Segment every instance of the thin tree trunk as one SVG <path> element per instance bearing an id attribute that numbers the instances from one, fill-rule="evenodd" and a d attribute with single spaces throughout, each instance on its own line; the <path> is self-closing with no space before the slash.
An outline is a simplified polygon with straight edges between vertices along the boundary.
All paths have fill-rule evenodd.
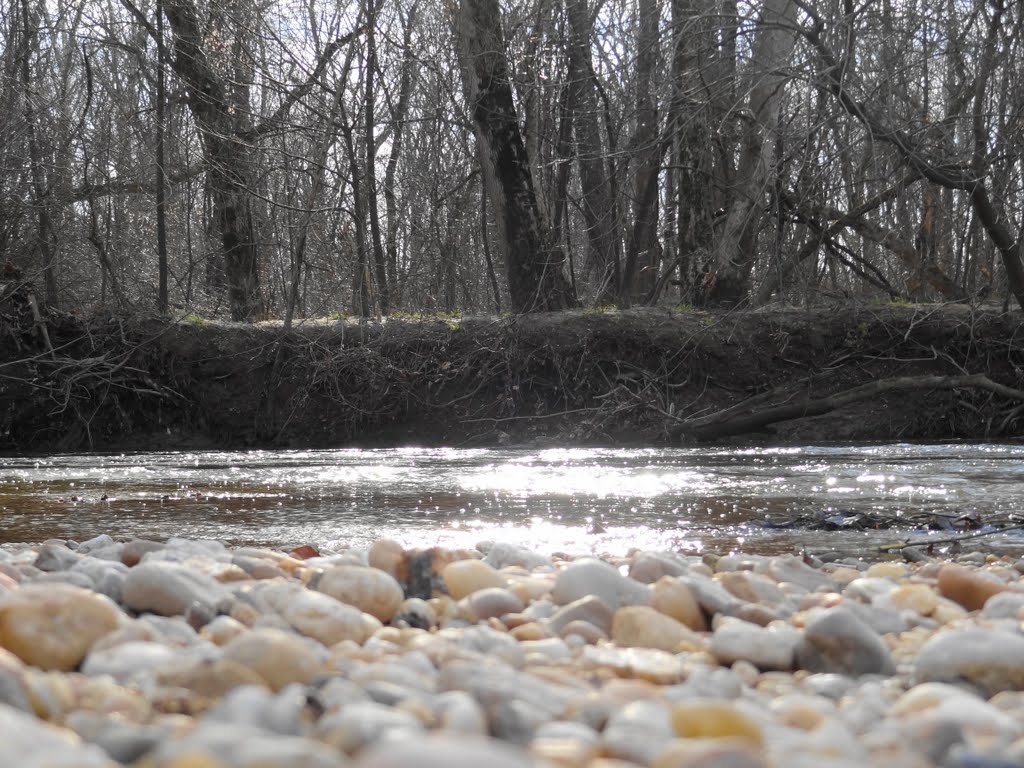
<path id="1" fill-rule="evenodd" d="M 376 91 L 375 77 L 378 64 L 377 60 L 376 37 L 377 6 L 374 0 L 366 0 L 366 13 L 367 19 L 366 38 L 367 52 L 364 94 L 365 144 L 365 157 L 364 178 L 366 185 L 366 206 L 368 210 L 374 269 L 377 285 L 377 299 L 381 314 L 387 316 L 390 310 L 389 288 L 385 254 L 382 239 L 377 195 L 375 119 Z"/>
<path id="2" fill-rule="evenodd" d="M 165 135 L 166 126 L 165 65 L 162 0 L 157 0 L 156 10 L 157 50 L 157 81 L 155 99 L 156 140 L 155 145 L 155 184 L 156 232 L 158 263 L 158 311 L 163 314 L 167 314 L 169 307 L 167 230 L 166 223 Z"/>
<path id="3" fill-rule="evenodd" d="M 577 304 L 564 271 L 564 253 L 552 243 L 543 223 L 513 100 L 506 58 L 506 49 L 497 0 L 461 0 L 457 20 L 457 31 L 466 70 L 467 99 L 471 107 L 483 169 L 495 215 L 507 245 L 507 272 L 513 311 L 524 312 L 565 309 Z"/>

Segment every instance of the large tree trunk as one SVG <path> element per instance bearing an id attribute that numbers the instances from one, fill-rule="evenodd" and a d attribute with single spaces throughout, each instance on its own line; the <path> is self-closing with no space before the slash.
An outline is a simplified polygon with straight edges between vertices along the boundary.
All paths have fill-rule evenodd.
<path id="1" fill-rule="evenodd" d="M 259 257 L 250 189 L 252 182 L 249 164 L 252 148 L 238 133 L 239 108 L 238 99 L 242 92 L 218 74 L 205 49 L 204 34 L 195 4 L 190 0 L 164 0 L 163 8 L 173 34 L 173 68 L 188 88 L 190 109 L 202 137 L 213 205 L 213 217 L 221 238 L 231 317 L 239 321 L 254 320 L 261 312 Z"/>
<path id="2" fill-rule="evenodd" d="M 706 303 L 735 306 L 747 298 L 758 229 L 763 217 L 762 201 L 774 169 L 776 137 L 784 83 L 787 78 L 784 72 L 790 61 L 796 41 L 797 4 L 792 0 L 766 0 L 755 36 L 747 80 L 749 96 L 746 109 L 741 151 L 733 197 L 704 282 Z"/>
<path id="3" fill-rule="evenodd" d="M 456 28 L 462 50 L 467 98 L 473 116 L 480 158 L 494 214 L 506 241 L 506 264 L 512 308 L 517 312 L 559 310 L 576 306 L 576 298 L 564 273 L 564 253 L 549 241 L 537 201 L 528 159 L 514 105 L 506 58 L 506 49 L 497 0 L 462 0 L 458 10 Z"/>

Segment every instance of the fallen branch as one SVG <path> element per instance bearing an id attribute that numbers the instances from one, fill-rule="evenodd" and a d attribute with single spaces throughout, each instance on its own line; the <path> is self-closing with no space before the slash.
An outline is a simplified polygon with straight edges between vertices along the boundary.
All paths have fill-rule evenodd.
<path id="1" fill-rule="evenodd" d="M 701 441 L 751 433 L 778 422 L 821 415 L 861 400 L 894 392 L 925 390 L 951 390 L 961 388 L 979 388 L 1008 399 L 1024 402 L 1024 391 L 1012 388 L 993 381 L 983 374 L 972 375 L 903 377 L 876 380 L 832 395 L 811 399 L 807 393 L 789 393 L 788 401 L 750 412 L 749 408 L 764 401 L 764 393 L 735 406 L 701 417 L 681 420 L 671 431 L 672 438 L 679 439 L 685 435 Z"/>

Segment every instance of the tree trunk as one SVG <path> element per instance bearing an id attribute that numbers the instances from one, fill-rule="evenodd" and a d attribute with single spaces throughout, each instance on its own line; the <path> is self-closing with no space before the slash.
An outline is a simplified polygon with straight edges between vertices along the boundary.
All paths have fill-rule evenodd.
<path id="1" fill-rule="evenodd" d="M 249 321 L 257 318 L 261 311 L 259 256 L 250 190 L 252 179 L 249 165 L 252 148 L 237 132 L 239 106 L 237 89 L 217 73 L 205 49 L 205 38 L 196 6 L 191 0 L 163 0 L 164 12 L 173 33 L 174 70 L 188 87 L 190 109 L 202 137 L 213 206 L 213 220 L 220 234 L 231 317 L 237 321 Z"/>
<path id="2" fill-rule="evenodd" d="M 456 23 L 466 74 L 464 81 L 473 118 L 482 166 L 495 216 L 506 240 L 506 264 L 512 308 L 518 313 L 566 309 L 576 305 L 576 298 L 564 273 L 564 255 L 558 247 L 549 242 L 538 204 L 513 99 L 506 58 L 506 48 L 497 0 L 461 0 Z"/>
<path id="3" fill-rule="evenodd" d="M 377 286 L 378 305 L 383 316 L 389 314 L 390 308 L 389 287 L 385 256 L 381 233 L 376 180 L 376 126 L 375 122 L 377 53 L 375 27 L 377 19 L 377 6 L 374 0 L 367 0 L 366 5 L 367 26 L 366 31 L 367 48 L 366 71 L 364 87 L 365 155 L 364 179 L 366 184 L 366 205 L 369 216 L 370 234 L 373 257 L 373 264 Z"/>
<path id="4" fill-rule="evenodd" d="M 762 201 L 775 165 L 775 148 L 783 86 L 787 79 L 784 70 L 789 64 L 796 42 L 797 4 L 792 0 L 766 0 L 755 36 L 747 80 L 749 93 L 737 176 L 722 232 L 713 253 L 710 268 L 704 279 L 705 303 L 734 307 L 747 298 L 755 251 L 754 246 L 763 215 Z"/>
<path id="5" fill-rule="evenodd" d="M 612 302 L 619 292 L 620 270 L 617 244 L 619 236 L 611 185 L 606 173 L 599 121 L 600 110 L 594 87 L 591 62 L 591 33 L 590 15 L 586 0 L 567 0 L 566 11 L 571 28 L 571 37 L 568 50 L 570 79 L 569 86 L 569 111 L 572 117 L 576 146 L 575 152 L 579 171 L 582 208 L 588 243 L 588 268 L 596 272 L 598 289 L 595 300 L 598 305 Z"/>

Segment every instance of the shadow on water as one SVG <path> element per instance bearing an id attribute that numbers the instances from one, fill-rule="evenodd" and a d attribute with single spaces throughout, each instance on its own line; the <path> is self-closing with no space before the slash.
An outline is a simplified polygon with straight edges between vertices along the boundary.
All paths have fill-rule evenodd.
<path id="1" fill-rule="evenodd" d="M 214 538 L 231 543 L 283 547 L 310 542 L 324 547 L 361 546 L 385 536 L 409 546 L 473 546 L 484 540 L 509 541 L 542 551 L 624 553 L 632 548 L 685 551 L 818 552 L 859 553 L 904 539 L 946 539 L 950 532 L 921 529 L 927 515 L 941 520 L 967 517 L 985 524 L 1024 518 L 1018 491 L 1024 486 L 1024 448 L 1005 445 L 902 445 L 671 449 L 354 449 L 319 451 L 180 452 L 0 459 L 0 543 L 33 543 L 52 538 L 85 539 L 104 532 L 118 538 Z M 974 546 L 1006 553 L 1024 552 L 1024 537 L 1007 533 L 977 539 Z M 840 521 L 830 531 L 806 525 L 817 520 Z M 853 519 L 869 525 L 845 525 Z"/>

